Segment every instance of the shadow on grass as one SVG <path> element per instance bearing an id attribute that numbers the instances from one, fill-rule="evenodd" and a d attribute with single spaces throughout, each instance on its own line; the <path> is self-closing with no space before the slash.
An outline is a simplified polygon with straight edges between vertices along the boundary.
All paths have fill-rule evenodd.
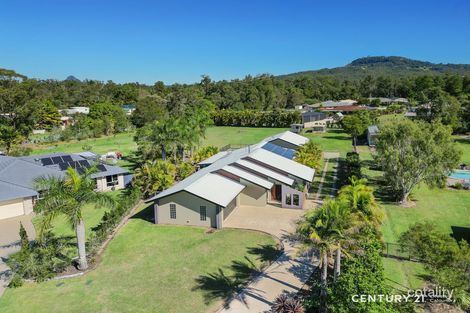
<path id="1" fill-rule="evenodd" d="M 269 301 L 265 300 L 261 291 L 247 286 L 251 277 L 261 274 L 261 269 L 257 267 L 253 260 L 246 256 L 243 260 L 239 260 L 233 261 L 230 265 L 225 268 L 220 268 L 213 273 L 199 276 L 196 280 L 196 285 L 192 290 L 202 290 L 204 294 L 204 300 L 207 305 L 216 300 L 222 300 L 225 308 L 229 304 L 233 296 L 238 293 L 237 298 L 245 304 L 249 296 L 272 305 Z M 248 248 L 248 253 L 260 261 L 265 264 L 273 261 L 280 255 L 280 251 L 275 246 L 269 245 L 261 245 Z"/>
<path id="2" fill-rule="evenodd" d="M 154 217 L 154 208 L 152 203 L 146 207 L 135 214 L 130 218 L 133 219 L 140 219 L 146 221 L 150 223 L 154 223 L 155 222 Z"/>
<path id="3" fill-rule="evenodd" d="M 129 163 L 122 166 L 123 167 L 133 172 L 133 171 L 137 169 L 142 161 L 141 160 L 136 154 L 137 153 L 129 153 L 131 154 L 122 157 L 122 160 L 127 162 Z"/>
<path id="4" fill-rule="evenodd" d="M 464 240 L 468 242 L 470 245 L 470 227 L 451 226 L 452 232 L 451 236 L 458 241 Z"/>

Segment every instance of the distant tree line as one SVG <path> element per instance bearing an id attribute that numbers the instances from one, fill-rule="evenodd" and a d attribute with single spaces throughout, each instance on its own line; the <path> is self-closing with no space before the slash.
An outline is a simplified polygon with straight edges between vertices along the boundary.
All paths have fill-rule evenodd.
<path id="1" fill-rule="evenodd" d="M 283 77 L 277 77 L 269 75 L 247 76 L 242 79 L 214 81 L 208 76 L 203 75 L 200 82 L 188 85 L 174 84 L 169 86 L 160 81 L 152 85 L 133 83 L 118 84 L 111 81 L 104 82 L 91 80 L 78 81 L 72 80 L 59 81 L 30 79 L 11 70 L 0 70 L 0 111 L 1 145 L 8 148 L 26 139 L 34 128 L 52 129 L 58 125 L 59 117 L 54 109 L 62 109 L 74 106 L 88 106 L 99 115 L 85 120 L 72 137 L 88 136 L 78 134 L 86 128 L 87 132 L 96 135 L 114 133 L 126 128 L 123 117 L 118 115 L 115 109 L 103 110 L 100 106 L 108 104 L 117 108 L 124 104 L 136 104 L 137 108 L 130 121 L 137 127 L 142 127 L 147 123 L 168 115 L 170 110 L 184 102 L 187 94 L 211 102 L 218 112 L 226 110 L 237 111 L 251 110 L 260 111 L 273 111 L 293 108 L 297 105 L 333 99 L 358 99 L 362 102 L 368 102 L 368 97 L 406 97 L 414 104 L 429 104 L 430 111 L 417 112 L 420 118 L 430 120 L 441 119 L 444 124 L 451 125 L 454 131 L 464 132 L 470 130 L 470 76 L 448 74 L 442 75 L 425 75 L 409 77 L 367 76 L 358 80 L 350 80 L 334 76 L 318 76 L 298 75 Z M 239 122 L 234 118 L 231 123 L 235 125 L 260 125 L 259 120 L 247 122 L 241 113 Z M 216 116 L 216 124 L 225 126 L 225 115 L 219 112 Z"/>

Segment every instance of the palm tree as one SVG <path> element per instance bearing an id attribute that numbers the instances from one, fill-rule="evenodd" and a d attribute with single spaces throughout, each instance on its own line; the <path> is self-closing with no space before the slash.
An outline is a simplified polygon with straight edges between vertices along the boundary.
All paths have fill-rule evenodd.
<path id="1" fill-rule="evenodd" d="M 340 202 L 335 200 L 327 200 L 319 210 L 312 210 L 306 213 L 303 220 L 299 225 L 297 230 L 300 235 L 305 241 L 306 246 L 303 248 L 310 249 L 318 249 L 320 253 L 320 268 L 322 269 L 321 280 L 321 301 L 322 311 L 326 311 L 326 296 L 327 282 L 328 262 L 329 256 L 333 250 L 336 250 L 337 258 L 341 259 L 341 247 L 340 242 L 344 237 L 343 231 L 348 227 L 349 219 L 349 212 L 348 207 L 344 205 Z M 339 261 L 336 263 L 339 265 Z"/>
<path id="2" fill-rule="evenodd" d="M 367 185 L 367 179 L 359 179 L 354 176 L 350 180 L 351 184 L 343 187 L 339 192 L 339 199 L 346 202 L 350 208 L 351 213 L 356 214 L 359 220 L 370 223 L 377 228 L 381 225 L 383 217 L 378 205 L 373 194 L 374 190 L 373 188 Z"/>
<path id="3" fill-rule="evenodd" d="M 68 168 L 64 179 L 52 177 L 47 177 L 39 178 L 36 182 L 38 190 L 45 190 L 45 195 L 43 199 L 39 200 L 35 208 L 36 212 L 43 214 L 40 227 L 39 235 L 39 239 L 42 240 L 47 231 L 52 225 L 52 221 L 59 215 L 65 215 L 70 225 L 76 232 L 78 253 L 79 255 L 78 268 L 85 271 L 88 267 L 86 256 L 85 241 L 85 224 L 83 219 L 82 210 L 85 205 L 93 204 L 96 206 L 105 206 L 112 207 L 114 204 L 114 199 L 107 194 L 95 191 L 96 186 L 96 182 L 91 178 L 91 174 L 95 172 L 95 169 L 88 169 L 81 175 L 72 168 Z"/>

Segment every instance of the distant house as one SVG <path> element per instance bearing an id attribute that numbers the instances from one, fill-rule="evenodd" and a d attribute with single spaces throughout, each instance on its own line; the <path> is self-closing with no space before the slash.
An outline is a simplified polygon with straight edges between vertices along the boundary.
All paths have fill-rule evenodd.
<path id="1" fill-rule="evenodd" d="M 317 103 L 314 104 L 309 107 L 315 108 L 319 108 L 321 107 L 325 108 L 330 107 L 349 106 L 357 104 L 357 102 L 356 100 L 346 99 L 344 100 L 340 100 L 336 101 L 330 100 Z"/>
<path id="2" fill-rule="evenodd" d="M 130 115 L 136 110 L 136 106 L 133 104 L 124 104 L 123 106 L 122 104 L 122 109 L 125 113 L 126 115 Z"/>
<path id="3" fill-rule="evenodd" d="M 376 139 L 378 135 L 379 131 L 378 127 L 376 125 L 372 125 L 368 127 L 367 132 L 367 137 L 368 145 L 371 146 L 375 146 L 376 142 Z"/>
<path id="4" fill-rule="evenodd" d="M 308 188 L 314 177 L 315 170 L 293 160 L 296 149 L 308 142 L 308 138 L 289 132 L 286 132 L 267 138 L 256 144 L 218 154 L 200 163 L 204 167 L 184 180 L 146 200 L 148 202 L 154 202 L 154 208 L 155 224 L 168 224 L 189 225 L 222 228 L 226 219 L 241 206 L 248 207 L 254 211 L 258 207 L 275 206 L 286 208 L 298 209 L 303 208 Z"/>
<path id="5" fill-rule="evenodd" d="M 63 178 L 65 175 L 65 170 L 69 167 L 75 168 L 78 172 L 82 172 L 84 168 L 97 164 L 98 172 L 92 174 L 92 178 L 96 181 L 96 189 L 99 191 L 105 191 L 121 189 L 125 187 L 125 176 L 128 175 L 128 171 L 120 167 L 96 163 L 95 158 L 91 158 L 89 154 L 81 155 L 77 154 L 55 153 L 54 154 L 20 157 L 0 156 L 0 220 L 17 216 L 30 214 L 36 201 L 42 192 L 35 187 L 35 180 L 40 177 L 52 177 Z"/>
<path id="6" fill-rule="evenodd" d="M 369 109 L 365 106 L 359 105 L 342 105 L 344 106 L 325 107 L 319 108 L 320 111 L 327 112 L 340 112 L 344 114 L 348 114 L 357 111 L 365 110 Z"/>
<path id="7" fill-rule="evenodd" d="M 89 107 L 80 106 L 76 106 L 66 109 L 62 110 L 63 113 L 68 116 L 76 114 L 89 114 L 90 110 Z"/>
<path id="8" fill-rule="evenodd" d="M 404 104 L 409 102 L 407 98 L 395 97 L 388 98 L 386 97 L 369 97 L 368 100 L 371 101 L 378 100 L 380 103 L 381 104 L 402 103 Z"/>

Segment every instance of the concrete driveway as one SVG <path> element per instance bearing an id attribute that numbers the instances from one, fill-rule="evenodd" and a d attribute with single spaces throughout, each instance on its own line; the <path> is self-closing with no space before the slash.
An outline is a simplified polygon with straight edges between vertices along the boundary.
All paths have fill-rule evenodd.
<path id="1" fill-rule="evenodd" d="M 224 227 L 240 228 L 257 230 L 266 232 L 278 237 L 282 241 L 284 248 L 283 254 L 272 264 L 267 268 L 218 312 L 229 313 L 246 313 L 269 312 L 276 297 L 282 293 L 295 293 L 300 290 L 318 265 L 318 258 L 299 254 L 300 243 L 293 241 L 291 235 L 295 230 L 296 222 L 305 212 L 304 210 L 286 209 L 272 206 L 258 207 L 241 206 L 235 209 L 231 214 L 224 222 Z"/>
<path id="2" fill-rule="evenodd" d="M 35 239 L 35 230 L 31 219 L 33 215 L 24 215 L 18 217 L 0 220 L 0 297 L 3 293 L 5 288 L 8 283 L 10 274 L 9 269 L 5 263 L 6 258 L 11 254 L 18 251 L 20 247 L 19 244 L 20 237 L 19 235 L 20 223 L 22 223 L 26 230 L 30 240 Z"/>
<path id="3" fill-rule="evenodd" d="M 241 206 L 235 209 L 234 210 L 223 223 L 223 227 L 251 229 L 263 231 L 273 235 L 281 239 L 286 236 L 295 231 L 296 221 L 303 215 L 305 211 L 298 209 L 287 209 L 269 205 L 264 207 L 248 206 Z"/>

